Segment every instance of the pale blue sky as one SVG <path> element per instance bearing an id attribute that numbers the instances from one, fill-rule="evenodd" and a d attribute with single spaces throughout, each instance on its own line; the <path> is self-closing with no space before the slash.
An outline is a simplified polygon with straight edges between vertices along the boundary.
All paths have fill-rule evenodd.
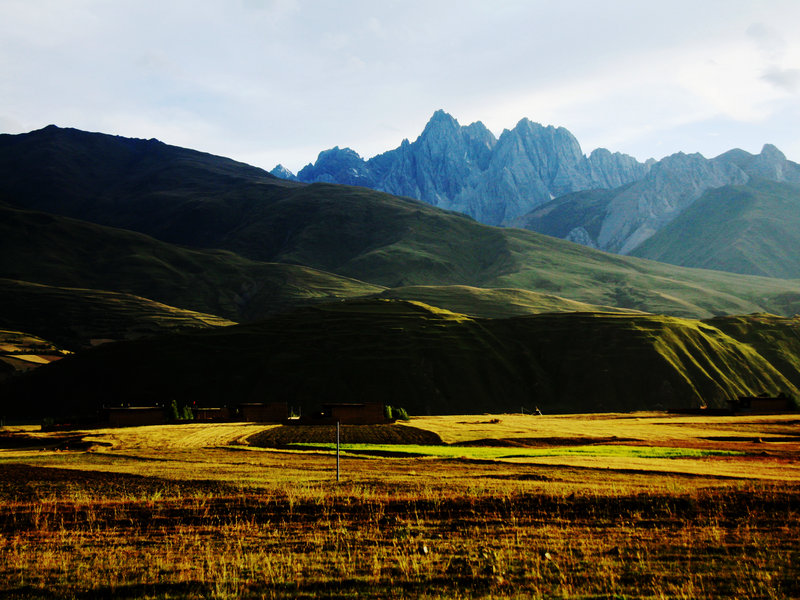
<path id="1" fill-rule="evenodd" d="M 403 138 L 416 138 L 435 109 L 444 109 L 465 124 L 481 119 L 497 136 L 522 118 L 570 129 L 587 154 L 599 145 L 640 158 L 661 157 L 680 150 L 714 156 L 736 146 L 757 153 L 764 143 L 773 143 L 800 163 L 800 4 L 797 0 L 544 1 L 336 0 L 0 0 L 0 132 L 21 133 L 50 124 L 162 141 L 227 156 L 269 169 L 279 162 L 296 171 L 329 146 L 349 146 L 365 157 L 398 146 Z"/>

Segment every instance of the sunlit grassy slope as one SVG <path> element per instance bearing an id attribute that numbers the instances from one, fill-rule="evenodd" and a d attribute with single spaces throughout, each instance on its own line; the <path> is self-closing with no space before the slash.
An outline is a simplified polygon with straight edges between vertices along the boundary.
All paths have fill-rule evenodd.
<path id="1" fill-rule="evenodd" d="M 29 371 L 42 365 L 64 356 L 70 352 L 50 341 L 28 333 L 9 329 L 5 329 L 0 326 L 0 381 L 23 372 Z"/>
<path id="2" fill-rule="evenodd" d="M 800 388 L 800 317 L 787 318 L 766 314 L 755 314 L 746 316 L 720 317 L 708 320 L 707 323 L 719 329 L 729 336 L 753 348 L 766 359 L 797 387 Z"/>
<path id="3" fill-rule="evenodd" d="M 304 309 L 257 323 L 100 347 L 46 367 L 7 390 L 5 411 L 19 411 L 13 399 L 21 394 L 38 399 L 24 408 L 34 412 L 90 412 L 109 402 L 144 404 L 170 401 L 215 406 L 251 401 L 283 400 L 308 412 L 325 401 L 379 401 L 406 408 L 411 414 L 449 414 L 533 410 L 578 412 L 707 406 L 726 407 L 727 400 L 745 394 L 785 392 L 797 397 L 796 376 L 787 365 L 775 366 L 752 346 L 704 322 L 671 317 L 593 313 L 547 314 L 506 319 L 476 319 L 410 301 L 355 301 Z M 775 324 L 779 333 L 797 326 L 794 319 Z M 743 326 L 757 330 L 760 322 L 744 317 Z"/>
<path id="4" fill-rule="evenodd" d="M 433 306 L 443 306 L 455 312 L 479 317 L 496 318 L 553 312 L 638 312 L 633 309 L 628 309 L 584 303 L 553 295 L 512 288 L 480 288 L 468 286 L 406 286 L 408 287 L 391 288 L 379 294 L 380 298 L 417 301 Z"/>

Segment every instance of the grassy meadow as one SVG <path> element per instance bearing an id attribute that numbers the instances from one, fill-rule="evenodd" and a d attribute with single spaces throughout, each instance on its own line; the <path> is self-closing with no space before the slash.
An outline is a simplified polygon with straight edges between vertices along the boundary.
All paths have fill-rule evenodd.
<path id="1" fill-rule="evenodd" d="M 364 596 L 394 598 L 783 598 L 800 596 L 797 580 L 800 536 L 800 419 L 795 416 L 688 417 L 649 413 L 562 416 L 494 415 L 413 418 L 407 425 L 342 427 L 342 439 L 368 453 L 343 453 L 340 482 L 336 481 L 335 452 L 316 443 L 334 430 L 255 424 L 195 424 L 43 433 L 33 426 L 0 429 L 0 598 L 347 598 Z M 410 455 L 374 447 L 389 436 L 425 452 Z M 291 449 L 291 443 L 315 442 L 313 450 Z"/>

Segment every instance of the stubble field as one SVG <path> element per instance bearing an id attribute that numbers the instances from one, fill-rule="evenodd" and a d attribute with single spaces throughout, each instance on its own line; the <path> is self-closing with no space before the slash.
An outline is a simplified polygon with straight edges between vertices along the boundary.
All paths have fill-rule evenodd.
<path id="1" fill-rule="evenodd" d="M 655 414 L 544 416 L 499 415 L 419 418 L 391 428 L 415 453 L 370 453 L 370 443 L 387 433 L 367 428 L 343 428 L 343 442 L 353 445 L 341 455 L 342 480 L 336 483 L 335 456 L 300 428 L 281 432 L 276 426 L 252 424 L 200 424 L 46 433 L 30 428 L 0 429 L 0 598 L 349 598 L 353 597 L 500 598 L 777 598 L 800 597 L 800 419 L 796 416 L 687 417 Z M 315 450 L 296 450 L 290 443 L 316 441 Z M 269 438 L 281 440 L 281 448 L 265 447 Z"/>

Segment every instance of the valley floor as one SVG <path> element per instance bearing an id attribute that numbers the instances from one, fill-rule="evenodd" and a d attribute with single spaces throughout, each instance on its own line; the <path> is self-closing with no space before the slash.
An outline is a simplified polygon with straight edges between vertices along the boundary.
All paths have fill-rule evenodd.
<path id="1" fill-rule="evenodd" d="M 448 446 L 409 446 L 415 454 L 391 456 L 351 444 L 341 458 L 342 478 L 337 484 L 334 452 L 321 448 L 308 451 L 254 447 L 247 440 L 277 426 L 253 424 L 198 424 L 50 433 L 23 427 L 0 429 L 0 598 L 209 598 L 490 597 L 783 598 L 800 596 L 800 415 L 697 417 L 636 413 L 562 416 L 492 415 L 414 418 L 407 426 L 438 434 Z"/>

